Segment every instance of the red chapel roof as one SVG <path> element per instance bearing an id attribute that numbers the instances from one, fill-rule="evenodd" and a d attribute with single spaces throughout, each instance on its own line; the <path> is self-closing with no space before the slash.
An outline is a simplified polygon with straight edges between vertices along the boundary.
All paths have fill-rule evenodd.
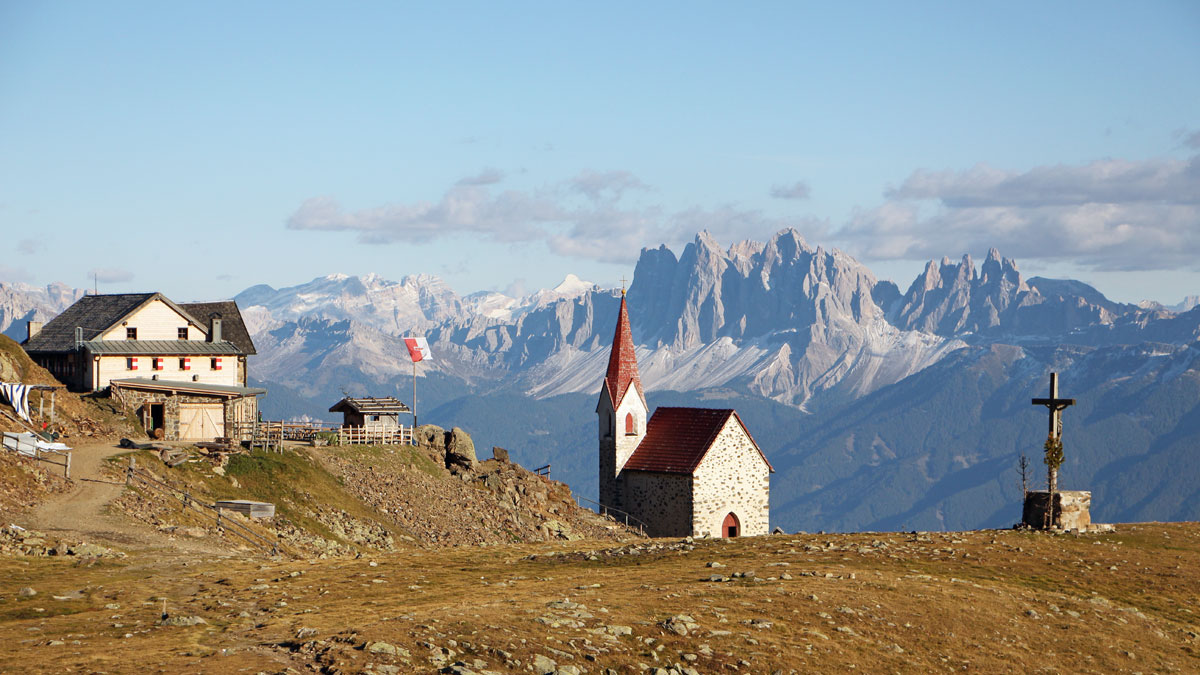
<path id="1" fill-rule="evenodd" d="M 614 409 L 618 406 L 631 384 L 636 386 L 636 391 L 646 405 L 637 365 L 636 353 L 632 338 L 625 297 L 622 295 L 618 319 L 609 360 L 605 382 Z"/>
<path id="2" fill-rule="evenodd" d="M 770 470 L 774 471 L 734 409 L 719 409 L 675 407 L 658 407 L 649 421 L 645 436 L 622 469 L 631 470 L 671 473 L 692 474 L 700 463 L 716 438 L 731 416 L 740 424 Z"/>

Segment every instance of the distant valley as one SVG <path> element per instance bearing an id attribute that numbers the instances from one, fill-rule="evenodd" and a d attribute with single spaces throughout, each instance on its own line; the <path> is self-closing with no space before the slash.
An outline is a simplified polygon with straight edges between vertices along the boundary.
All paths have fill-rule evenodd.
<path id="1" fill-rule="evenodd" d="M 1028 399 L 1045 393 L 1048 372 L 1059 371 L 1064 394 L 1080 402 L 1066 413 L 1064 487 L 1094 491 L 1093 518 L 1104 521 L 1200 519 L 1200 489 L 1185 477 L 1200 475 L 1200 312 L 1193 297 L 1180 306 L 1117 304 L 1082 282 L 1023 277 L 1015 262 L 993 251 L 978 265 L 970 259 L 932 261 L 906 288 L 876 278 L 869 268 L 846 254 L 809 245 L 796 231 L 785 230 L 766 242 L 744 242 L 725 247 L 703 232 L 678 255 L 665 247 L 642 250 L 627 297 L 649 404 L 736 407 L 778 471 L 772 478 L 772 522 L 788 530 L 943 530 L 1012 525 L 1019 517 L 1018 454 L 1032 458 L 1037 482 L 1045 478 L 1039 456 L 1047 419 Z M 619 292 L 570 277 L 558 287 L 517 299 L 493 292 L 459 296 L 438 278 L 419 274 L 392 280 L 334 274 L 291 288 L 252 287 L 236 296 L 260 354 L 251 361 L 251 378 L 270 388 L 262 406 L 268 418 L 330 418 L 324 410 L 346 393 L 412 397 L 412 366 L 400 338 L 411 333 L 429 336 L 435 359 L 419 366 L 417 410 L 421 421 L 469 428 L 483 449 L 500 444 L 527 467 L 551 463 L 553 474 L 587 498 L 596 496 L 595 403 L 616 319 Z M 24 337 L 24 321 L 50 318 L 82 293 L 65 287 L 36 288 L 0 283 L 0 328 L 18 340 Z"/>

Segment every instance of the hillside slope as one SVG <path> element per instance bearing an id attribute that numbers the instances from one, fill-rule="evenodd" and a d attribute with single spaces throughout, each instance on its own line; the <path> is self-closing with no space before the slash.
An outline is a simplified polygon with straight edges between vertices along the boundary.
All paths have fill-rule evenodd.
<path id="1" fill-rule="evenodd" d="M 427 447 L 399 446 L 306 447 L 295 445 L 278 452 L 257 451 L 218 458 L 193 450 L 191 459 L 175 467 L 165 466 L 152 451 L 141 451 L 113 459 L 113 478 L 118 477 L 131 456 L 159 482 L 203 502 L 241 498 L 275 504 L 275 517 L 256 521 L 286 554 L 307 557 L 399 550 L 417 547 L 438 547 L 594 538 L 618 541 L 636 534 L 576 504 L 567 485 L 534 474 L 510 462 L 489 459 L 468 470 L 448 470 L 445 456 Z M 216 521 L 182 509 L 178 500 L 135 483 L 114 504 L 135 519 L 165 533 L 184 532 L 220 540 L 222 534 Z"/>

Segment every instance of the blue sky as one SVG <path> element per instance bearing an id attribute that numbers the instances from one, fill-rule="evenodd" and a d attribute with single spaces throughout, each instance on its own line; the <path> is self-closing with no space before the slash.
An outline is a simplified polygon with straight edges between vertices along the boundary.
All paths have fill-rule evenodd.
<path id="1" fill-rule="evenodd" d="M 0 0 L 0 224 L 5 250 L 0 280 L 87 286 L 98 273 L 102 291 L 161 290 L 180 300 L 225 298 L 257 282 L 286 287 L 331 272 L 440 275 L 459 292 L 554 286 L 568 271 L 607 285 L 631 275 L 640 247 L 666 243 L 678 252 L 702 228 L 727 244 L 794 226 L 813 244 L 844 249 L 905 288 L 929 258 L 983 256 L 994 245 L 1027 273 L 1089 280 L 1114 299 L 1177 302 L 1200 287 L 1200 3 L 616 3 L 192 3 L 34 3 Z"/>

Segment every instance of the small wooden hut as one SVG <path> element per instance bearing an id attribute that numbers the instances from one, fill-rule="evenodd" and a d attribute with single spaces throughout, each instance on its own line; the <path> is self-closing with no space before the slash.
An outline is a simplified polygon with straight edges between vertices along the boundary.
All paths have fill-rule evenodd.
<path id="1" fill-rule="evenodd" d="M 345 397 L 329 409 L 330 412 L 341 412 L 343 416 L 343 427 L 361 427 L 380 430 L 397 429 L 403 426 L 398 418 L 402 414 L 411 414 L 410 408 L 404 403 L 393 397 L 376 398 L 372 397 L 357 398 Z"/>
<path id="2" fill-rule="evenodd" d="M 339 432 L 339 444 L 381 443 L 410 443 L 412 439 L 412 427 L 403 425 L 398 417 L 402 414 L 411 414 L 410 407 L 393 397 L 376 398 L 372 397 L 356 398 L 346 397 L 330 408 L 329 412 L 341 412 L 343 416 L 343 425 Z"/>

